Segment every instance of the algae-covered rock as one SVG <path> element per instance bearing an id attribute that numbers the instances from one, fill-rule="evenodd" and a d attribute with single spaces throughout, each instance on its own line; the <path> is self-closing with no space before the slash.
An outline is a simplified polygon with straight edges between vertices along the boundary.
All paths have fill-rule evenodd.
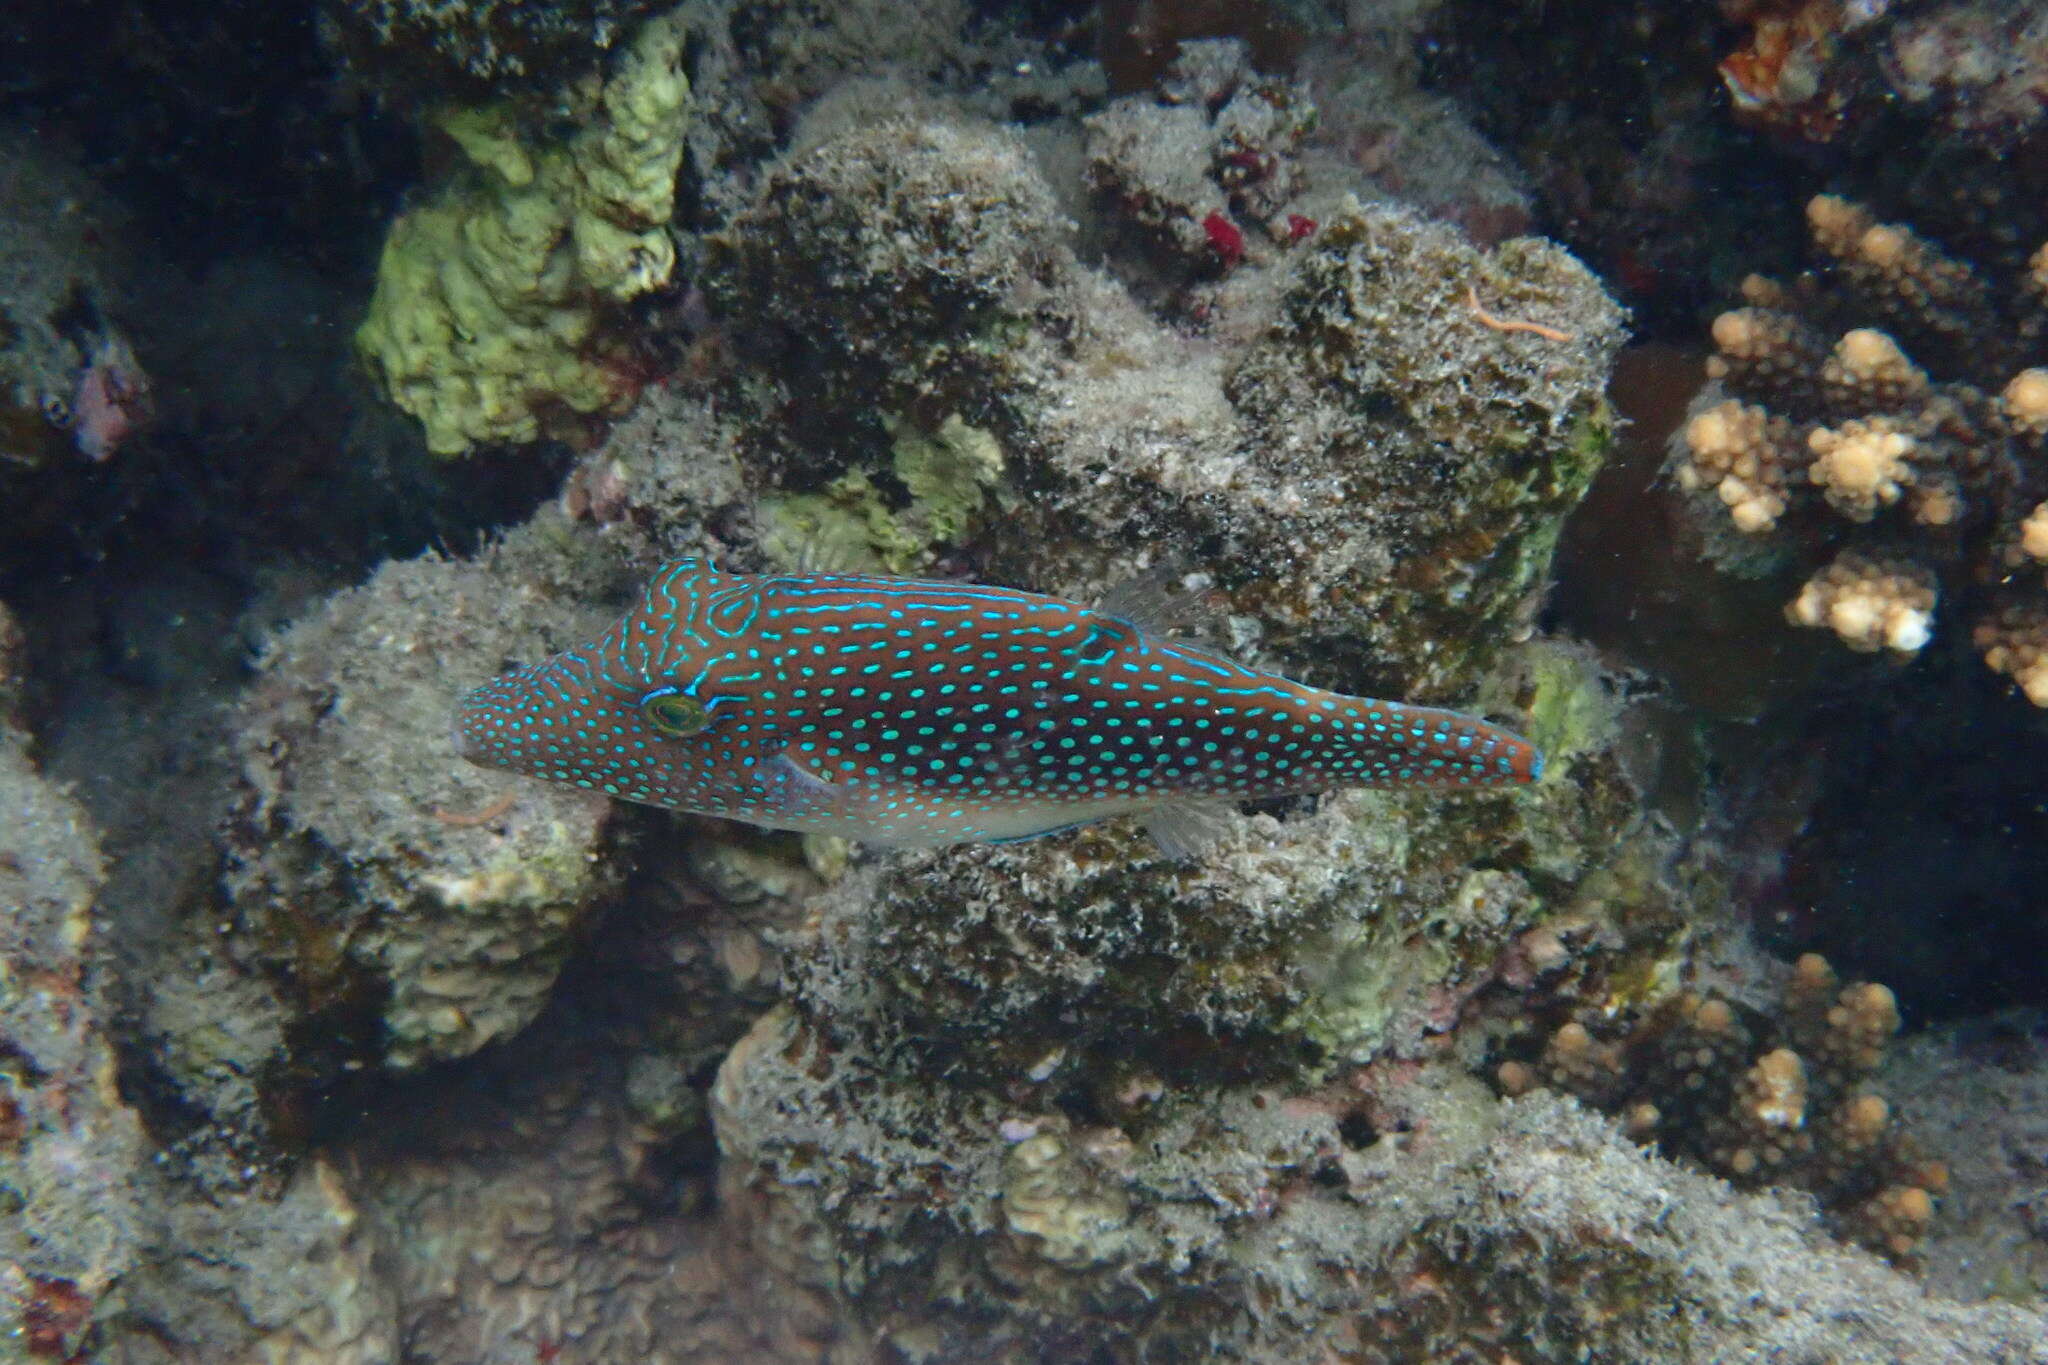
<path id="1" fill-rule="evenodd" d="M 26 737 L 0 719 L 0 992 L 0 1359 L 28 1358 L 9 1353 L 15 1342 L 50 1359 L 74 1359 L 103 1300 L 135 1262 L 146 1223 L 142 1188 L 149 1151 L 141 1124 L 120 1093 L 114 1040 L 109 1036 L 94 908 L 105 874 L 96 834 L 79 804 L 40 776 L 28 760 Z"/>
<path id="2" fill-rule="evenodd" d="M 769 170 L 754 203 L 710 243 L 704 284 L 718 310 L 743 325 L 743 349 L 767 371 L 761 378 L 789 391 L 785 429 L 767 435 L 772 450 L 793 462 L 842 462 L 866 444 L 880 454 L 893 440 L 887 417 L 913 411 L 935 428 L 948 412 L 975 427 L 1016 377 L 1042 315 L 1056 304 L 1056 286 L 1072 266 L 1058 203 L 1021 138 L 1009 130 L 905 100 L 895 88 L 857 86 L 811 116 L 791 154 Z"/>
<path id="3" fill-rule="evenodd" d="M 1004 468 L 1002 449 L 990 433 L 968 425 L 953 413 L 932 434 L 921 432 L 905 419 L 884 418 L 885 427 L 893 436 L 889 473 L 909 493 L 908 505 L 897 510 L 885 492 L 859 470 L 850 470 L 816 493 L 772 493 L 762 498 L 756 511 L 761 549 L 771 560 L 786 565 L 823 564 L 840 571 L 869 570 L 910 575 L 929 568 L 938 546 L 962 544 L 999 488 Z"/>
<path id="4" fill-rule="evenodd" d="M 566 139 L 536 136 L 510 105 L 452 109 L 441 116 L 440 127 L 469 161 L 447 185 L 394 222 L 380 258 L 377 287 L 356 343 L 393 401 L 422 421 L 430 450 L 443 455 L 461 454 L 478 443 L 531 441 L 547 432 L 553 414 L 615 414 L 637 386 L 607 350 L 606 320 L 618 305 L 668 283 L 676 257 L 667 229 L 690 105 L 689 83 L 682 69 L 684 29 L 678 13 L 647 22 L 596 95 L 564 93 L 582 126 Z"/>
<path id="5" fill-rule="evenodd" d="M 1075 1117 L 1047 1094 L 1020 1089 L 1005 1097 L 929 1084 L 778 1009 L 762 1019 L 726 1062 L 713 1094 L 729 1204 L 745 1212 L 762 1258 L 830 1289 L 849 1314 L 907 1359 L 930 1361 L 1330 1360 L 1363 1365 L 1488 1358 L 1505 1340 L 1520 1358 L 1697 1361 L 1813 1355 L 1846 1361 L 2040 1360 L 2041 1315 L 2009 1305 L 1966 1306 L 1925 1298 L 1913 1282 L 1869 1255 L 1831 1244 L 1811 1211 L 1728 1187 L 1635 1148 L 1602 1119 L 1549 1096 L 1499 1103 L 1472 1078 L 1442 1064 L 1360 1070 L 1341 1086 L 1288 1096 L 1250 1089 L 1193 1090 L 1136 1111 Z"/>
<path id="6" fill-rule="evenodd" d="M 354 1047 L 399 1068 L 462 1055 L 519 1030 L 538 1012 L 580 925 L 617 873 L 603 855 L 608 806 L 583 792 L 504 782 L 460 761 L 449 732 L 449 709 L 460 686 L 495 673 L 507 658 L 533 658 L 561 647 L 588 628 L 585 612 L 551 594 L 524 560 L 502 553 L 479 562 L 455 563 L 431 557 L 388 565 L 366 586 L 340 594 L 270 644 L 245 703 L 239 747 L 244 781 L 243 805 L 227 829 L 231 902 L 263 955 L 287 970 L 301 1008 Z"/>
<path id="7" fill-rule="evenodd" d="M 656 6 L 657 0 L 454 0 L 343 0 L 331 7 L 348 35 L 371 41 L 403 65 L 428 69 L 436 78 L 452 74 L 478 81 L 539 80 L 555 78 L 563 67 L 572 67 L 606 51 L 636 18 Z"/>
<path id="8" fill-rule="evenodd" d="M 51 529 L 38 522 L 54 516 L 25 495 L 27 473 L 66 461 L 104 461 L 139 425 L 148 384 L 124 331 L 123 316 L 132 306 L 127 216 L 86 174 L 67 161 L 60 144 L 31 130 L 0 126 L 0 492 L 7 497 L 10 538 L 34 545 Z"/>
<path id="9" fill-rule="evenodd" d="M 1272 645 L 1341 662 L 1355 688 L 1411 698 L 1453 696 L 1529 624 L 1561 523 L 1600 464 L 1611 424 L 1602 389 L 1621 336 L 1620 312 L 1586 269 L 1554 244 L 1523 238 L 1484 252 L 1451 227 L 1393 207 L 1353 205 L 1278 278 L 1274 320 L 1242 351 L 1189 345 L 1106 306 L 1062 374 L 1058 402 L 1030 408 L 1030 432 L 1012 442 L 1028 497 L 1003 555 L 1082 578 L 1102 573 L 1074 550 L 1124 542 L 1198 550 L 1236 611 L 1260 621 Z M 1548 331 L 1501 330 L 1499 313 Z"/>
<path id="10" fill-rule="evenodd" d="M 387 1267 L 394 1238 L 361 1207 L 361 1194 L 337 1162 L 318 1156 L 272 1186 L 206 1195 L 164 1179 L 153 1192 L 158 1199 L 147 1264 L 124 1285 L 120 1314 L 106 1325 L 102 1358 L 144 1365 L 172 1365 L 177 1344 L 203 1343 L 209 1359 L 306 1365 L 381 1365 L 398 1358 L 400 1298 Z"/>

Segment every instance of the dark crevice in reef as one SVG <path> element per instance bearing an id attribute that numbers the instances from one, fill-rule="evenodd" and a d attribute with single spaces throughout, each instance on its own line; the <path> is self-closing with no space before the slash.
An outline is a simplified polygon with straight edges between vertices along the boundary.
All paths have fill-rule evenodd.
<path id="1" fill-rule="evenodd" d="M 2048 808 L 2041 777 L 2048 769 L 2048 723 L 1964 648 L 1948 648 L 1909 672 L 1851 692 L 1818 713 L 1812 724 L 1827 753 L 1810 821 L 1788 849 L 1783 911 L 1759 921 L 1767 943 L 1783 952 L 1817 951 L 1859 975 L 1885 982 L 1897 992 L 1910 1018 L 1926 1021 L 2048 1005 L 2048 921 L 2041 913 L 2040 888 L 2048 884 Z"/>
<path id="2" fill-rule="evenodd" d="M 333 59 L 320 40 L 320 17 L 315 5 L 254 0 L 188 5 L 152 0 L 17 0 L 0 41 L 0 120 L 33 122 L 41 136 L 67 139 L 100 182 L 117 190 L 144 220 L 155 248 L 188 267 L 281 243 L 329 268 L 366 269 L 374 254 L 379 228 L 416 170 L 411 137 L 401 122 L 379 118 L 368 93 L 336 84 Z"/>

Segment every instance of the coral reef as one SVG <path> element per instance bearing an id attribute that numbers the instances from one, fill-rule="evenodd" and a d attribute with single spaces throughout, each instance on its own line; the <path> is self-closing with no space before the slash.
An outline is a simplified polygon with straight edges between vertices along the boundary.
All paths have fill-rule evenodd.
<path id="1" fill-rule="evenodd" d="M 1619 314 L 1581 268 L 1548 244 L 1518 239 L 1485 254 L 1447 228 L 1392 208 L 1341 203 L 1287 256 L 1245 258 L 1241 289 L 1214 304 L 1215 341 L 1191 341 L 1137 308 L 1125 290 L 1078 265 L 1060 230 L 1045 172 L 1015 136 L 937 111 L 872 113 L 883 92 L 855 91 L 815 113 L 752 207 L 714 245 L 701 282 L 748 362 L 722 412 L 747 446 L 749 478 L 846 501 L 849 464 L 874 484 L 892 459 L 890 425 L 908 414 L 930 431 L 954 415 L 999 443 L 1007 483 L 1023 495 L 974 547 L 991 576 L 1081 594 L 1128 575 L 1149 557 L 1103 555 L 1121 543 L 1202 552 L 1232 611 L 1267 624 L 1276 643 L 1305 654 L 1342 647 L 1352 668 L 1396 691 L 1439 696 L 1484 667 L 1490 642 L 1512 631 L 1547 563 L 1550 529 L 1596 469 L 1608 428 L 1598 386 L 1619 339 Z M 1181 176 L 1211 183 L 1213 146 L 1184 146 Z"/>
<path id="2" fill-rule="evenodd" d="M 1934 638 L 1938 598 L 1958 601 L 1990 666 L 2015 677 L 2035 700 L 2048 700 L 2040 678 L 2042 578 L 2032 568 L 2029 522 L 2048 490 L 2039 418 L 2048 408 L 2048 374 L 2023 364 L 2048 324 L 2048 293 L 2030 274 L 2006 281 L 1946 252 L 1905 225 L 1880 223 L 1858 204 L 1822 194 L 1808 204 L 1807 217 L 1822 265 L 1788 285 L 1753 275 L 1742 287 L 1747 304 L 1715 319 L 1711 379 L 1679 441 L 1678 481 L 1723 503 L 1738 533 L 1809 561 L 1830 556 L 1787 609 L 1795 624 L 1829 628 L 1854 649 L 1912 656 Z M 1759 558 L 1723 541 L 1724 564 Z"/>
<path id="3" fill-rule="evenodd" d="M 1145 1353 L 1274 1360 L 1342 1339 L 1352 1297 L 1307 1263 L 1366 1280 L 1414 1224 L 1368 1217 L 1379 1134 L 1440 1124 L 1462 1140 L 1497 1117 L 1442 1056 L 1470 1001 L 1524 961 L 1546 915 L 1632 918 L 1610 932 L 1646 957 L 1668 951 L 1677 922 L 1654 911 L 1672 846 L 1614 763 L 1615 732 L 1596 671 L 1570 652 L 1538 647 L 1493 684 L 1523 697 L 1552 756 L 1552 775 L 1532 793 L 1451 807 L 1370 793 L 1327 797 L 1311 817 L 1246 819 L 1195 866 L 1157 863 L 1135 834 L 1110 828 L 1037 843 L 900 856 L 857 868 L 817 898 L 787 957 L 786 1004 L 767 1014 L 726 1060 L 713 1098 L 731 1206 L 748 1212 L 763 1260 L 803 1266 L 881 1340 L 911 1342 L 940 1360 L 975 1351 L 1015 1360 L 1142 1359 Z M 1535 868 L 1492 865 L 1483 848 L 1540 848 Z M 790 1226 L 813 1229 L 823 1246 L 789 1247 Z"/>
<path id="4" fill-rule="evenodd" d="M 171 408 L 138 491 L 246 506 L 218 539 L 134 537 L 125 564 L 21 573 L 28 670 L 0 613 L 0 712 L 37 721 L 41 750 L 0 738 L 0 894 L 24 908 L 0 950 L 1 1356 L 132 1362 L 760 1362 L 1981 1359 L 2043 1364 L 2031 1071 L 1973 1077 L 1947 1053 L 1899 1064 L 1891 994 L 1762 957 L 1826 746 L 1787 781 L 1768 738 L 1730 745 L 1652 674 L 1543 633 L 1553 550 L 1619 425 L 1605 398 L 1625 322 L 1605 283 L 1530 223 L 1645 239 L 1706 203 L 1700 129 L 1717 30 L 1698 3 L 1587 8 L 1417 0 L 1351 7 L 916 5 L 335 0 L 338 105 L 426 120 L 422 185 L 392 220 L 358 357 L 439 454 L 567 438 L 496 470 L 426 456 L 341 398 L 334 284 L 256 258 L 209 260 L 160 388 Z M 1172 864 L 1121 825 L 944 852 L 863 849 L 631 807 L 464 766 L 447 730 L 458 690 L 592 634 L 659 560 L 681 553 L 751 572 L 860 567 L 1013 584 L 1087 600 L 1144 573 L 1175 629 L 1320 684 L 1464 706 L 1525 728 L 1549 759 L 1540 784 L 1470 797 L 1343 791 L 1235 811 L 1200 857 Z M 1948 245 L 1828 199 L 1813 221 L 1826 269 L 1753 296 L 1716 326 L 1719 385 L 1686 425 L 1688 503 L 1728 564 L 1811 575 L 1793 617 L 1901 658 L 1966 618 L 1993 665 L 2048 694 L 2043 275 L 2027 221 Z M 1991 4 L 1811 8 L 1849 40 L 1820 55 L 1816 107 L 1855 133 L 1868 86 L 1829 104 L 1834 71 L 1873 71 L 1984 147 L 2024 139 L 2026 63 L 1970 86 L 1925 64 Z M 1472 104 L 1633 108 L 1649 138 L 1560 195 L 1586 163 L 1531 156 L 1588 125 L 1544 114 L 1516 142 L 1542 206 L 1465 120 Z M 1490 25 L 1534 59 L 1502 100 L 1422 88 L 1444 36 Z M 1812 718 L 1716 656 L 1727 711 L 1775 735 Z M 272 365 L 203 375 L 270 310 L 296 318 Z M 71 356 L 108 446 L 128 414 L 91 346 Z M 1943 1171 L 1902 1130 L 1997 1137 Z M 1593 82 L 1557 54 L 1629 30 Z M 1789 112 L 1807 75 L 1794 41 L 1769 79 Z M 1986 1246 L 2010 1275 L 2000 1304 L 1964 1263 Z M 1726 6 L 1755 31 L 1801 6 Z M 1683 37 L 1627 76 L 1633 50 Z"/>
<path id="5" fill-rule="evenodd" d="M 1808 1215 L 1642 1154 L 1605 1123 L 1554 1097 L 1495 1105 L 1466 1077 L 1439 1065 L 1366 1071 L 1337 1093 L 1288 1099 L 1268 1093 L 1182 1092 L 1137 1117 L 1086 1125 L 991 1096 L 914 1097 L 878 1076 L 874 1060 L 778 1009 L 760 1021 L 723 1067 L 714 1097 L 731 1207 L 753 1220 L 752 1241 L 767 1264 L 792 1265 L 861 1305 L 880 1345 L 902 1358 L 1036 1360 L 1157 1358 L 1387 1360 L 1490 1358 L 1495 1351 L 1683 1361 L 1826 1349 L 1842 1360 L 1941 1360 L 1949 1350 L 2029 1361 L 2041 1319 L 2013 1307 L 1971 1308 L 1925 1300 L 1909 1281 L 1825 1241 Z M 823 1183 L 834 1192 L 838 1243 L 820 1247 L 768 1210 Z M 1570 1247 L 1571 1292 L 1556 1292 L 1558 1247 Z M 953 1229 L 932 1249 L 933 1224 Z M 991 1285 L 1009 1306 L 992 1313 Z"/>
<path id="6" fill-rule="evenodd" d="M 1822 142 L 1881 123 L 1893 104 L 1929 121 L 1944 133 L 2006 149 L 2037 129 L 2048 93 L 2048 19 L 2020 0 L 1949 0 L 1929 5 L 1895 5 L 1889 0 L 1722 0 L 1721 11 L 1745 30 L 1743 43 L 1723 57 L 1719 70 L 1739 114 L 1770 128 Z"/>
<path id="7" fill-rule="evenodd" d="M 580 414 L 617 413 L 637 387 L 619 356 L 607 356 L 602 324 L 610 310 L 669 282 L 676 254 L 667 230 L 690 105 L 680 18 L 672 15 L 645 23 L 596 94 L 565 93 L 581 126 L 568 138 L 538 139 L 521 126 L 519 111 L 505 104 L 457 108 L 442 114 L 438 125 L 468 161 L 452 182 L 394 222 L 380 260 L 377 290 L 356 340 L 393 402 L 422 420 L 430 450 L 452 456 L 481 443 L 531 441 L 543 433 L 551 410 Z"/>
<path id="8" fill-rule="evenodd" d="M 736 842 L 696 831 L 639 859 L 619 913 L 557 991 L 546 1016 L 511 1045 L 385 1094 L 378 1122 L 331 1139 L 293 1171 L 231 1188 L 191 1189 L 187 1160 L 168 1164 L 154 1194 L 162 1212 L 120 1293 L 120 1315 L 101 1324 L 107 1357 L 147 1365 L 191 1358 L 359 1365 L 391 1360 L 398 1341 L 440 1360 L 476 1364 L 535 1359 L 594 1365 L 630 1356 L 665 1362 L 859 1360 L 850 1326 L 799 1286 L 785 1286 L 741 1254 L 710 1195 L 708 1118 L 700 1083 L 751 1017 L 775 998 L 776 962 L 761 936 L 794 927 L 803 902 L 836 867 L 829 850 L 771 838 Z"/>

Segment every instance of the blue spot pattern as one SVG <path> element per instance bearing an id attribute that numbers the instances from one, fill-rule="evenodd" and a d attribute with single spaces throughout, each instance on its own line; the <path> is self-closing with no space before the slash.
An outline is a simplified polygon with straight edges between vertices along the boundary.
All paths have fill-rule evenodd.
<path id="1" fill-rule="evenodd" d="M 484 684 L 463 697 L 456 730 L 471 761 L 630 800 L 787 829 L 817 830 L 880 843 L 919 845 L 1020 838 L 1189 799 L 1247 799 L 1349 786 L 1480 788 L 1534 781 L 1542 759 L 1525 740 L 1471 716 L 1327 692 L 1234 662 L 1191 643 L 1158 637 L 1123 618 L 1061 599 L 993 586 L 852 575 L 742 576 L 687 559 L 666 564 L 645 587 L 641 601 L 598 640 Z"/>

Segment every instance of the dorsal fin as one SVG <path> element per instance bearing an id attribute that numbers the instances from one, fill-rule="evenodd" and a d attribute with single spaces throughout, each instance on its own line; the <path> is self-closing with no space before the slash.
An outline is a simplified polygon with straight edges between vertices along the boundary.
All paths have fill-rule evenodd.
<path id="1" fill-rule="evenodd" d="M 1162 635 L 1201 631 L 1209 625 L 1212 614 L 1208 589 L 1190 589 L 1185 581 L 1192 575 L 1187 563 L 1169 557 L 1108 588 L 1102 595 L 1097 610 L 1125 620 L 1149 634 Z"/>

